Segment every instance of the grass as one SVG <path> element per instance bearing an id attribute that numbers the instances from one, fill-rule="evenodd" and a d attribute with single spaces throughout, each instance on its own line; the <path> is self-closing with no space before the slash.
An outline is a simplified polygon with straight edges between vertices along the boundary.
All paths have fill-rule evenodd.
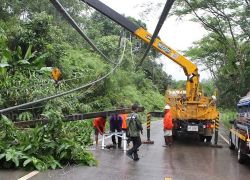
<path id="1" fill-rule="evenodd" d="M 237 115 L 237 112 L 235 110 L 225 109 L 224 110 L 220 110 L 220 114 L 221 118 L 220 119 L 227 128 L 230 128 L 231 126 L 230 122 L 228 121 L 236 119 Z"/>

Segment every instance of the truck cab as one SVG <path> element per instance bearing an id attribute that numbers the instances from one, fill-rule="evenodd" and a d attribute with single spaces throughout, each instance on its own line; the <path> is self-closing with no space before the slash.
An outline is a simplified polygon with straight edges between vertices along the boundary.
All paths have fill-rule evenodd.
<path id="1" fill-rule="evenodd" d="M 230 142 L 229 148 L 233 150 L 235 149 L 237 150 L 238 158 L 239 163 L 244 163 L 246 159 L 250 157 L 250 92 L 249 94 L 241 99 L 237 105 L 237 119 L 229 122 L 232 124 L 229 135 L 229 144 Z"/>

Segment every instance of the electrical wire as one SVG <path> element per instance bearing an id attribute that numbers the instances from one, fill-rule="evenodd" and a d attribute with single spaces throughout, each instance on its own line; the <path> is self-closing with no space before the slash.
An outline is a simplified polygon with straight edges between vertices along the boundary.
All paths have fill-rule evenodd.
<path id="1" fill-rule="evenodd" d="M 124 41 L 123 44 L 123 51 L 121 55 L 120 59 L 118 59 L 118 63 L 105 75 L 98 79 L 83 85 L 65 92 L 64 92 L 57 94 L 44 98 L 30 102 L 22 104 L 7 108 L 3 109 L 0 110 L 0 114 L 4 113 L 18 109 L 27 107 L 28 106 L 46 101 L 60 97 L 74 92 L 90 86 L 95 84 L 103 80 L 109 76 L 114 73 L 114 72 L 123 60 L 126 48 L 126 41 Z"/>

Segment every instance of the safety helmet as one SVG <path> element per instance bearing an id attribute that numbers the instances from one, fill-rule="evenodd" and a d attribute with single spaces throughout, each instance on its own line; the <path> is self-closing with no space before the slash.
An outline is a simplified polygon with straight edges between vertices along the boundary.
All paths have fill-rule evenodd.
<path id="1" fill-rule="evenodd" d="M 165 105 L 164 109 L 166 110 L 167 108 L 169 111 L 170 107 L 169 105 Z"/>

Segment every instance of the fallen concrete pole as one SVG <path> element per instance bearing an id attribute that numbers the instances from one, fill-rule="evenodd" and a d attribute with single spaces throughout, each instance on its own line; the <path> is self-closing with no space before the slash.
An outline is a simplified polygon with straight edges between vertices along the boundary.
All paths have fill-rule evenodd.
<path id="1" fill-rule="evenodd" d="M 132 112 L 133 111 L 129 108 L 122 108 L 124 109 L 120 109 L 105 111 L 95 112 L 74 114 L 70 115 L 65 115 L 64 118 L 64 122 L 67 122 L 81 120 L 85 120 L 94 118 L 102 116 L 109 116 L 113 114 L 127 114 Z M 50 120 L 46 118 L 42 119 L 39 119 L 27 121 L 24 121 L 14 122 L 14 125 L 18 127 L 28 127 L 33 126 L 37 124 L 47 124 Z M 142 112 L 144 111 L 144 107 L 139 107 L 139 108 L 138 112 Z"/>

